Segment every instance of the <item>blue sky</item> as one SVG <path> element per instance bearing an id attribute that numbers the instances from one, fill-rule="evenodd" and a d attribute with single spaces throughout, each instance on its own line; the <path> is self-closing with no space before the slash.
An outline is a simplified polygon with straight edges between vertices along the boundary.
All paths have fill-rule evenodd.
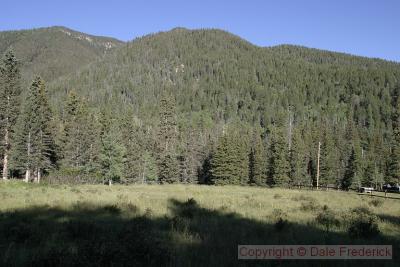
<path id="1" fill-rule="evenodd" d="M 236 1 L 200 0 L 194 1 L 186 0 L 156 1 L 90 0 L 25 0 L 2 0 L 0 4 L 0 30 L 22 29 L 60 25 L 91 34 L 109 36 L 124 40 L 129 40 L 150 33 L 167 30 L 179 26 L 192 29 L 199 28 L 220 28 L 238 35 L 259 46 L 268 46 L 280 44 L 295 44 L 371 57 L 377 57 L 400 62 L 400 0 L 296 0 L 248 0 Z"/>

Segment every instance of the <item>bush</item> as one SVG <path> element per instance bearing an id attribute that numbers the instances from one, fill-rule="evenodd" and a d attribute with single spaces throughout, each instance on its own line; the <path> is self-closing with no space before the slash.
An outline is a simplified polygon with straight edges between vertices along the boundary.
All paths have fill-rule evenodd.
<path id="1" fill-rule="evenodd" d="M 197 203 L 195 199 L 191 198 L 184 202 L 179 213 L 183 217 L 191 219 L 193 218 L 196 212 L 197 208 Z"/>
<path id="2" fill-rule="evenodd" d="M 274 227 L 278 232 L 282 232 L 281 231 L 288 227 L 289 223 L 287 219 L 287 214 L 281 210 L 279 209 L 275 209 L 272 213 L 272 217 L 274 221 Z"/>
<path id="3" fill-rule="evenodd" d="M 316 221 L 319 225 L 320 224 L 326 228 L 324 229 L 328 232 L 333 226 L 339 226 L 340 224 L 340 222 L 336 217 L 335 213 L 331 210 L 326 205 L 322 208 L 324 209 L 316 216 Z"/>
<path id="4" fill-rule="evenodd" d="M 43 183 L 54 185 L 55 184 L 98 184 L 102 183 L 102 177 L 99 173 L 93 172 L 89 172 L 81 168 L 63 168 L 56 170 L 54 170 L 48 174 L 43 177 Z"/>
<path id="5" fill-rule="evenodd" d="M 375 207 L 379 207 L 383 205 L 383 201 L 380 199 L 374 199 L 370 201 L 369 204 L 371 206 Z"/>
<path id="6" fill-rule="evenodd" d="M 292 200 L 297 202 L 298 201 L 316 201 L 313 197 L 305 195 L 302 194 L 302 195 L 292 197 Z"/>
<path id="7" fill-rule="evenodd" d="M 350 219 L 350 223 L 348 229 L 348 233 L 351 238 L 371 238 L 379 234 L 378 219 L 368 208 L 364 207 L 359 207 L 352 210 L 352 213 Z"/>
<path id="8" fill-rule="evenodd" d="M 302 202 L 301 205 L 300 209 L 303 211 L 315 211 L 320 208 L 320 207 L 316 200 L 314 199 L 304 202 Z"/>
<path id="9" fill-rule="evenodd" d="M 103 208 L 104 211 L 108 213 L 116 215 L 117 214 L 121 213 L 121 212 L 120 208 L 116 205 L 115 204 L 113 205 L 105 205 Z"/>

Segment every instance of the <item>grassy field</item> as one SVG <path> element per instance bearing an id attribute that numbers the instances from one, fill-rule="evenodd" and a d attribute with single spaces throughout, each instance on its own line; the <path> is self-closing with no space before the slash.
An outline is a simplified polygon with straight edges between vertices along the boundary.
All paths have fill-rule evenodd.
<path id="1" fill-rule="evenodd" d="M 0 183 L 0 266 L 11 266 L 180 266 L 307 266 L 311 264 L 315 266 L 399 266 L 400 240 L 400 200 L 370 197 L 352 192 L 294 190 L 231 186 L 220 187 L 192 185 L 140 185 L 124 186 L 82 185 L 78 186 L 25 184 L 20 182 L 9 181 Z M 237 244 L 390 244 L 394 246 L 394 260 L 344 261 L 245 261 L 237 259 Z"/>

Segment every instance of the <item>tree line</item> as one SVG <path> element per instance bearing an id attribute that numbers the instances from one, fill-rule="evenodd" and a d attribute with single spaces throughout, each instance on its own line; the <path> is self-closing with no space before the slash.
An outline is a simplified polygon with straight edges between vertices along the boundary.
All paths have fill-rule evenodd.
<path id="1" fill-rule="evenodd" d="M 279 186 L 316 185 L 317 179 L 320 186 L 332 185 L 345 189 L 362 185 L 377 186 L 386 183 L 399 183 L 400 173 L 400 115 L 399 85 L 392 89 L 390 113 L 390 135 L 377 128 L 371 128 L 367 136 L 358 126 L 357 109 L 350 107 L 346 112 L 346 121 L 337 121 L 321 116 L 300 119 L 296 111 L 296 105 L 290 105 L 268 120 L 251 117 L 251 112 L 242 112 L 245 108 L 245 99 L 237 101 L 237 107 L 232 107 L 228 117 L 218 112 L 211 114 L 201 110 L 182 115 L 177 104 L 176 87 L 167 82 L 160 90 L 157 103 L 157 123 L 140 118 L 134 106 L 130 105 L 121 112 L 115 103 L 94 108 L 88 99 L 82 96 L 75 90 L 69 90 L 59 106 L 52 106 L 43 78 L 36 77 L 25 91 L 21 86 L 21 75 L 18 61 L 10 48 L 4 55 L 1 63 L 0 96 L 1 143 L 2 175 L 4 180 L 13 177 L 39 182 L 44 175 L 49 179 L 56 177 L 65 182 L 80 176 L 81 182 L 160 183 L 198 183 L 222 185 L 228 184 L 245 185 L 249 184 Z"/>

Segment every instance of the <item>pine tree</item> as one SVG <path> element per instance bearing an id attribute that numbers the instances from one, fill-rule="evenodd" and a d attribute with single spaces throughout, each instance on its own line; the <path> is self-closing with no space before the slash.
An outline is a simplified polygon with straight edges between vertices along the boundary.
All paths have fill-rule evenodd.
<path id="1" fill-rule="evenodd" d="M 388 178 L 387 182 L 393 184 L 400 184 L 400 84 L 394 89 L 393 104 L 392 121 L 393 135 L 392 139 L 391 150 L 388 167 Z"/>
<path id="2" fill-rule="evenodd" d="M 124 178 L 124 182 L 130 183 L 134 182 L 138 182 L 143 180 L 145 159 L 142 157 L 145 152 L 145 147 L 144 134 L 141 125 L 141 123 L 130 110 L 122 119 L 121 130 L 123 143 L 126 148 L 126 160 L 124 169 L 125 171 Z"/>
<path id="3" fill-rule="evenodd" d="M 266 158 L 264 146 L 260 135 L 258 130 L 254 129 L 252 138 L 251 143 L 251 150 L 249 156 L 249 181 L 251 184 L 262 185 L 266 184 Z"/>
<path id="4" fill-rule="evenodd" d="M 217 185 L 234 184 L 247 184 L 249 180 L 249 160 L 248 156 L 249 152 L 245 137 L 240 135 L 236 129 L 233 129 L 221 136 L 215 152 L 212 158 L 211 166 L 212 182 Z"/>
<path id="5" fill-rule="evenodd" d="M 143 183 L 149 183 L 156 182 L 158 179 L 158 170 L 155 158 L 147 151 L 146 151 L 143 156 L 143 167 L 142 178 Z"/>
<path id="6" fill-rule="evenodd" d="M 25 171 L 25 181 L 28 182 L 31 178 L 32 172 L 34 172 L 35 181 L 40 182 L 40 178 L 43 171 L 47 171 L 53 167 L 55 158 L 54 151 L 54 141 L 53 139 L 54 131 L 51 127 L 52 113 L 48 103 L 46 89 L 43 81 L 40 77 L 36 77 L 29 88 L 27 99 L 25 100 L 21 115 L 19 117 L 17 124 L 16 132 L 14 141 L 15 145 L 12 151 L 12 165 L 17 169 Z"/>
<path id="7" fill-rule="evenodd" d="M 174 150 L 174 146 L 176 141 L 176 118 L 175 103 L 173 98 L 166 93 L 165 92 L 160 102 L 160 110 L 159 115 L 160 119 L 158 137 L 158 148 L 161 154 L 165 152 Z"/>
<path id="8" fill-rule="evenodd" d="M 344 190 L 348 190 L 353 183 L 354 178 L 355 176 L 356 168 L 355 163 L 356 165 L 356 156 L 354 148 L 352 148 L 350 156 L 348 160 L 348 161 L 344 175 L 344 176 L 341 183 L 341 188 Z"/>
<path id="9" fill-rule="evenodd" d="M 159 167 L 159 177 L 160 183 L 175 183 L 179 181 L 179 174 L 178 163 L 175 156 L 172 154 L 168 153 L 164 153 L 161 158 L 160 160 Z"/>
<path id="10" fill-rule="evenodd" d="M 229 184 L 236 177 L 232 177 L 231 163 L 231 159 L 232 155 L 230 150 L 228 136 L 224 135 L 218 140 L 218 144 L 215 152 L 212 157 L 211 168 L 211 175 L 212 173 L 211 183 L 218 185 L 222 185 Z"/>
<path id="11" fill-rule="evenodd" d="M 287 145 L 285 141 L 285 136 L 283 133 L 282 129 L 278 127 L 274 127 L 271 132 L 270 148 L 270 154 L 268 170 L 268 178 L 267 183 L 271 186 L 275 185 L 282 186 L 286 186 L 289 184 L 290 180 L 289 176 L 290 168 L 288 157 Z"/>
<path id="12" fill-rule="evenodd" d="M 173 98 L 165 94 L 162 98 L 160 104 L 160 114 L 159 112 L 160 120 L 158 134 L 158 141 L 157 145 L 159 178 L 161 183 L 167 182 L 168 183 L 179 182 L 179 170 L 175 147 L 176 141 L 176 123 L 175 104 Z"/>
<path id="13" fill-rule="evenodd" d="M 373 187 L 374 186 L 375 174 L 375 168 L 374 164 L 372 160 L 368 159 L 369 160 L 366 160 L 365 166 L 366 166 L 363 173 L 361 182 L 361 186 Z"/>
<path id="14" fill-rule="evenodd" d="M 335 184 L 335 165 L 336 159 L 334 142 L 332 137 L 329 133 L 330 130 L 329 125 L 325 124 L 322 128 L 321 146 L 320 165 L 320 178 L 319 182 L 320 186 L 325 186 L 329 184 Z"/>
<path id="15" fill-rule="evenodd" d="M 75 91 L 71 90 L 66 101 L 64 112 L 64 134 L 62 147 L 63 155 L 62 163 L 63 167 L 72 168 L 81 171 L 88 171 L 94 167 L 89 167 L 95 162 L 96 153 L 99 151 L 99 131 L 96 118 L 93 114 L 90 114 L 86 102 L 78 97 Z"/>
<path id="16" fill-rule="evenodd" d="M 122 138 L 119 130 L 116 125 L 112 125 L 108 131 L 104 133 L 104 135 L 102 138 L 102 145 L 100 153 L 100 165 L 101 171 L 103 178 L 111 183 L 111 181 L 118 182 L 123 179 L 124 167 L 126 153 L 126 149 L 121 143 Z"/>
<path id="17" fill-rule="evenodd" d="M 293 131 L 291 148 L 289 157 L 290 171 L 290 184 L 294 186 L 307 185 L 309 184 L 311 179 L 307 173 L 307 167 L 309 159 L 307 155 L 306 146 L 299 129 L 295 128 Z"/>
<path id="18" fill-rule="evenodd" d="M 2 179 L 8 179 L 9 167 L 9 161 L 10 151 L 12 147 L 12 140 L 14 137 L 14 129 L 20 110 L 20 96 L 21 92 L 20 83 L 20 74 L 19 65 L 12 49 L 6 51 L 0 65 L 0 151 L 3 158 L 3 166 Z"/>

